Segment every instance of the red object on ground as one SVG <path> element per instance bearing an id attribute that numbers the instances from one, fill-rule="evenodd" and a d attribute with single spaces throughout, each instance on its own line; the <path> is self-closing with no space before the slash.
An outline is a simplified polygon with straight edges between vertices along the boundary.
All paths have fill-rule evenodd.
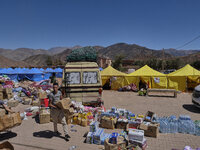
<path id="1" fill-rule="evenodd" d="M 5 84 L 8 85 L 13 85 L 13 82 L 11 81 L 5 81 Z"/>
<path id="2" fill-rule="evenodd" d="M 43 99 L 41 99 L 41 105 L 43 105 L 45 107 L 49 107 L 49 99 L 47 98 Z"/>
<path id="3" fill-rule="evenodd" d="M 32 116 L 32 113 L 28 112 L 27 114 L 26 112 L 26 116 Z"/>

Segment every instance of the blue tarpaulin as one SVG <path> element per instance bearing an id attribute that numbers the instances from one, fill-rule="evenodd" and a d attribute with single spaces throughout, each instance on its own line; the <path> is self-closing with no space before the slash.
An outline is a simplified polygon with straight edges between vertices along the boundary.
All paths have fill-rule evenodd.
<path id="1" fill-rule="evenodd" d="M 10 78 L 12 79 L 10 80 L 16 80 L 14 81 L 26 79 L 33 81 L 40 81 L 45 79 L 49 79 L 52 75 L 54 73 L 55 73 L 57 78 L 62 78 L 62 69 L 60 68 L 53 69 L 51 68 L 44 69 L 42 68 L 31 68 L 33 69 L 25 68 L 14 68 L 16 69 L 8 68 L 0 68 L 0 75 L 6 75 Z"/>

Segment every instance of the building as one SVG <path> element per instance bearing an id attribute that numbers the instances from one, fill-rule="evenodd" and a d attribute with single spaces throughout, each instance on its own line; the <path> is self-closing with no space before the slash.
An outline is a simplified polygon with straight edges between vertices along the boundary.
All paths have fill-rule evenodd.
<path id="1" fill-rule="evenodd" d="M 104 57 L 100 56 L 102 57 L 98 57 L 97 64 L 98 62 L 99 67 L 104 68 L 105 68 L 111 65 L 112 64 L 112 60 L 108 57 L 102 56 Z"/>

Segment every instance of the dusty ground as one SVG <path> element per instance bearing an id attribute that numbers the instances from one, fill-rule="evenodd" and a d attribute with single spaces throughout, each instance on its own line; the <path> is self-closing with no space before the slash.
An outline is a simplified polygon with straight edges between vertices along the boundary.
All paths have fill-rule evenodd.
<path id="1" fill-rule="evenodd" d="M 62 137 L 55 137 L 52 133 L 53 127 L 52 123 L 41 125 L 35 122 L 37 121 L 29 116 L 27 121 L 23 121 L 22 125 L 13 129 L 11 134 L 1 134 L 0 141 L 9 140 L 14 146 L 16 150 L 67 150 L 70 146 L 74 145 L 77 147 L 76 150 L 95 150 L 100 148 L 102 146 L 91 144 L 87 144 L 83 143 L 85 138 L 83 137 L 85 132 L 90 130 L 87 126 L 87 128 L 76 126 L 77 132 L 70 132 L 71 137 L 70 142 L 65 142 Z M 178 116 L 181 114 L 185 114 L 190 115 L 193 120 L 200 120 L 200 110 L 194 107 L 191 102 L 191 94 L 179 94 L 177 98 L 140 97 L 135 93 L 110 91 L 104 91 L 103 96 L 105 103 L 105 107 L 109 108 L 113 106 L 120 108 L 125 108 L 137 114 L 145 114 L 149 110 L 156 112 L 158 116 L 163 116 L 174 115 Z M 151 138 L 147 137 L 148 146 L 147 150 L 170 150 L 173 148 L 181 149 L 188 144 L 194 148 L 200 147 L 200 136 L 189 135 L 185 134 L 160 134 L 158 138 Z M 22 111 L 26 106 L 20 105 L 17 109 Z M 59 131 L 63 133 L 61 124 L 59 126 Z"/>

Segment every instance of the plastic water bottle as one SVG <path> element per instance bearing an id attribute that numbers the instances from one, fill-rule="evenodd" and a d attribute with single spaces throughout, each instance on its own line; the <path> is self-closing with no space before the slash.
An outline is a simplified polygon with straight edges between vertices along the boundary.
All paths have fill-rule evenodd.
<path id="1" fill-rule="evenodd" d="M 200 121 L 195 120 L 197 121 L 194 122 L 195 126 L 195 135 L 200 136 Z"/>
<path id="2" fill-rule="evenodd" d="M 170 120 L 169 124 L 170 128 L 169 134 L 170 133 L 174 133 L 174 125 L 173 120 Z"/>
<path id="3" fill-rule="evenodd" d="M 67 150 L 72 150 L 76 149 L 76 146 L 72 146 Z"/>
<path id="4" fill-rule="evenodd" d="M 178 131 L 178 120 L 175 120 L 174 125 L 175 125 L 174 129 L 174 133 L 177 133 Z"/>
<path id="5" fill-rule="evenodd" d="M 195 134 L 195 125 L 193 121 L 191 119 L 189 122 L 190 126 L 189 124 L 190 129 L 189 130 L 189 134 Z"/>

